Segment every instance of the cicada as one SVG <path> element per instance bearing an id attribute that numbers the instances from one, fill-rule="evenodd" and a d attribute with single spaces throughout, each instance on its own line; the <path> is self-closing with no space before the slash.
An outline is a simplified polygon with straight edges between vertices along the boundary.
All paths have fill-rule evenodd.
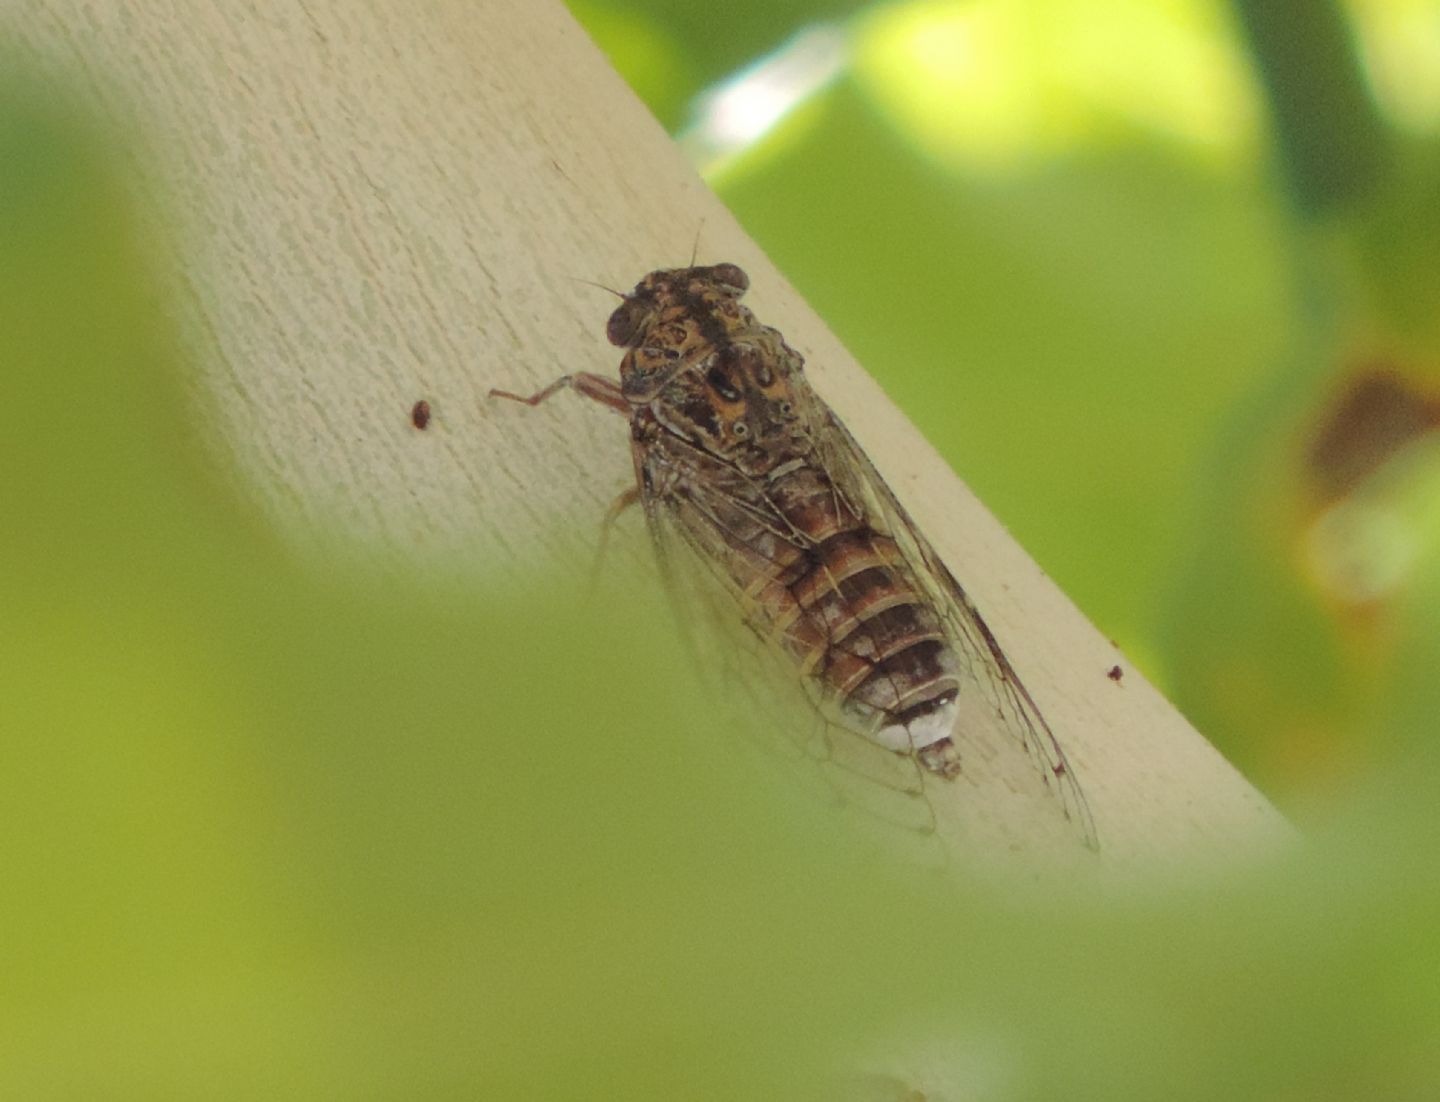
<path id="1" fill-rule="evenodd" d="M 965 745 L 980 724 L 1027 753 L 1091 848 L 1097 845 L 1092 816 L 1060 744 L 975 604 L 928 543 L 854 438 L 806 380 L 803 358 L 741 301 L 750 281 L 738 265 L 721 264 L 652 271 L 613 309 L 606 330 L 609 341 L 624 350 L 618 380 L 591 373 L 568 374 L 529 397 L 493 389 L 490 395 L 536 405 L 569 388 L 629 419 L 636 482 L 617 505 L 640 501 L 663 564 L 673 571 L 677 556 L 686 556 L 718 587 L 734 614 L 763 642 L 768 660 L 788 667 L 827 720 L 887 755 L 910 761 L 921 776 L 952 782 L 965 768 Z"/>

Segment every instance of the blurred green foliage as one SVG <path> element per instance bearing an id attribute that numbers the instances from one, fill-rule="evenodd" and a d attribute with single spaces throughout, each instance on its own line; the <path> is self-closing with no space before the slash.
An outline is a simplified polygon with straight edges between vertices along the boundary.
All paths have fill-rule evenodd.
<path id="1" fill-rule="evenodd" d="M 693 98 L 707 87 L 777 47 L 794 29 L 815 21 L 842 18 L 864 8 L 867 0 L 740 0 L 722 5 L 653 0 L 639 3 L 614 3 L 607 0 L 572 0 L 569 7 L 666 126 L 676 127 L 685 121 Z"/>
<path id="2" fill-rule="evenodd" d="M 687 668 L 641 578 L 582 604 L 549 581 L 534 593 L 440 590 L 425 579 L 320 578 L 282 553 L 190 433 L 182 363 L 122 189 L 116 148 L 52 87 L 12 77 L 0 89 L 0 377 L 4 407 L 0 613 L 8 645 L 0 673 L 0 975 L 0 1096 L 18 1098 L 874 1098 L 1141 1099 L 1433 1097 L 1437 1084 L 1440 889 L 1433 875 L 1437 637 L 1432 465 L 1422 455 L 1375 498 L 1415 534 L 1401 592 L 1336 612 L 1298 565 L 1318 500 L 1300 461 L 1343 347 L 1383 329 L 1410 363 L 1426 353 L 1425 256 L 1393 206 L 1297 247 L 1284 194 L 1242 142 L 1220 161 L 1143 129 L 1065 127 L 1063 152 L 1017 148 L 966 173 L 901 132 L 857 76 L 845 79 L 720 181 L 755 232 L 925 430 L 1101 623 L 1153 657 L 1177 685 L 1206 645 L 1244 712 L 1284 725 L 1306 701 L 1317 725 L 1360 708 L 1385 746 L 1333 801 L 1306 854 L 1229 880 L 1099 898 L 1058 889 L 1043 898 L 912 874 L 852 840 L 826 809 L 787 801 L 783 782 L 744 759 L 684 688 Z M 757 7 L 712 65 L 786 37 Z M 1426 159 L 1384 201 L 1424 212 Z M 663 691 L 616 694 L 642 668 Z M 1395 254 L 1409 256 L 1409 281 L 1382 282 Z"/>

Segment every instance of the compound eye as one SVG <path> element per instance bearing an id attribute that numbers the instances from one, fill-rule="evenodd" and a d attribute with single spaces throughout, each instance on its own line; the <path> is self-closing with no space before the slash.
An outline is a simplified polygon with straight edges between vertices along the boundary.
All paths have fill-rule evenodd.
<path id="1" fill-rule="evenodd" d="M 711 276 L 722 289 L 736 298 L 740 297 L 749 287 L 749 277 L 741 268 L 731 263 L 722 263 L 711 267 Z"/>
<path id="2" fill-rule="evenodd" d="M 607 323 L 606 331 L 608 340 L 615 346 L 628 346 L 635 342 L 648 315 L 647 309 L 638 302 L 627 300 L 613 311 Z"/>

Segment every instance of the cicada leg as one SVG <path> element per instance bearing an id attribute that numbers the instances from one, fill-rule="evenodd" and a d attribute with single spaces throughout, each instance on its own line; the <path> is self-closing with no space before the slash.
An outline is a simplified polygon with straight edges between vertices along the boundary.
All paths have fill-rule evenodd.
<path id="1" fill-rule="evenodd" d="M 633 411 L 618 382 L 605 376 L 583 372 L 561 377 L 533 395 L 525 396 L 494 388 L 489 391 L 489 397 L 517 401 L 530 406 L 536 406 L 563 389 L 573 389 L 582 396 L 597 402 L 629 418 Z"/>
<path id="2" fill-rule="evenodd" d="M 537 406 L 563 389 L 572 389 L 584 397 L 597 402 L 627 417 L 634 412 L 617 381 L 594 373 L 578 373 L 561 377 L 534 394 L 527 396 L 492 388 L 488 397 L 517 401 L 530 406 Z M 618 496 L 610 506 L 602 522 L 601 533 L 591 573 L 591 591 L 596 589 L 607 550 L 611 531 L 615 522 L 624 510 L 639 501 L 639 487 L 631 487 Z"/>
<path id="3" fill-rule="evenodd" d="M 591 587 L 592 593 L 597 588 L 608 548 L 611 532 L 616 521 L 626 509 L 636 504 L 640 498 L 639 487 L 630 487 L 617 496 L 608 509 L 602 521 L 600 538 L 596 551 L 591 573 Z"/>

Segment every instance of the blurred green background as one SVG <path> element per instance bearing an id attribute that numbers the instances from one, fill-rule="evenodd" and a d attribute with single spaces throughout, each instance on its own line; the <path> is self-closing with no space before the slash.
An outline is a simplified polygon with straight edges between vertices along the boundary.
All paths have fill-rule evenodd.
<path id="1" fill-rule="evenodd" d="M 183 355 L 166 321 L 111 137 L 66 103 L 64 90 L 12 74 L 0 82 L 0 376 L 3 380 L 0 721 L 0 1098 L 780 1098 L 873 1099 L 1434 1098 L 1440 1085 L 1440 886 L 1435 875 L 1437 750 L 1436 387 L 1440 212 L 1440 11 L 1431 3 L 984 2 L 876 4 L 577 4 L 578 14 L 796 285 L 1046 568 L 1311 835 L 1305 852 L 1231 878 L 1102 897 L 1057 889 L 1039 898 L 898 868 L 741 754 L 689 693 L 663 608 L 626 598 L 649 580 L 623 578 L 587 603 L 549 577 L 527 592 L 456 591 L 424 578 L 324 579 L 289 560 L 190 432 Z"/>

